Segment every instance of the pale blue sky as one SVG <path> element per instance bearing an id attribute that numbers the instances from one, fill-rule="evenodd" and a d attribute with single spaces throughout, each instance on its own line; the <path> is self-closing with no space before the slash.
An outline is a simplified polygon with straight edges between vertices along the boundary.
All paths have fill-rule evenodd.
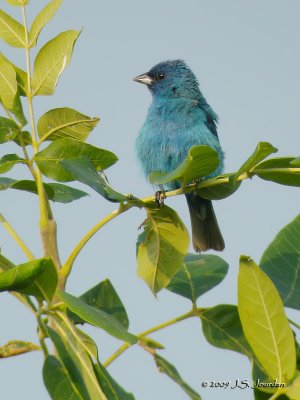
<path id="1" fill-rule="evenodd" d="M 121 160 L 108 171 L 108 178 L 117 189 L 125 193 L 131 192 L 138 196 L 150 195 L 153 189 L 144 181 L 135 158 L 134 143 L 151 99 L 146 88 L 133 82 L 132 78 L 165 59 L 182 58 L 189 64 L 198 78 L 205 97 L 220 117 L 219 136 L 226 155 L 226 172 L 237 170 L 260 141 L 269 141 L 280 150 L 278 155 L 299 155 L 300 53 L 299 0 L 244 0 L 189 0 L 184 2 L 135 0 L 106 2 L 66 0 L 57 16 L 40 36 L 40 44 L 44 43 L 62 30 L 84 28 L 75 48 L 73 59 L 58 85 L 55 96 L 38 98 L 35 102 L 37 118 L 53 107 L 69 106 L 92 116 L 101 116 L 101 121 L 88 142 L 115 152 Z M 135 243 L 139 224 L 143 221 L 144 212 L 132 209 L 96 235 L 79 257 L 67 288 L 72 294 L 80 294 L 107 277 L 111 280 L 127 308 L 131 332 L 138 332 L 188 311 L 190 306 L 187 300 L 163 290 L 155 300 L 146 285 L 136 276 Z M 226 244 L 222 257 L 231 265 L 225 282 L 198 300 L 199 306 L 211 306 L 222 303 L 236 304 L 236 285 L 239 254 L 248 254 L 258 262 L 264 250 L 279 230 L 299 213 L 299 190 L 255 179 L 244 183 L 235 195 L 214 205 Z M 251 379 L 250 364 L 245 358 L 235 353 L 214 348 L 204 340 L 199 321 L 189 320 L 152 336 L 167 347 L 161 354 L 176 365 L 183 378 L 207 400 L 224 399 L 236 400 L 253 398 L 250 391 L 201 389 L 202 380 L 221 380 Z M 113 364 L 110 371 L 119 382 L 139 400 L 165 399 L 182 400 L 188 398 L 175 383 L 158 373 L 150 356 L 137 347 L 131 349 Z M 113 210 L 115 205 L 106 202 L 95 193 L 87 190 L 92 196 L 68 205 L 54 204 L 53 209 L 57 218 L 62 261 L 72 248 L 94 223 Z M 47 400 L 48 396 L 43 386 L 41 375 L 42 354 L 37 353 L 0 361 L 1 398 L 10 400 L 23 399 Z M 1 192 L 1 211 L 18 231 L 37 255 L 41 255 L 37 229 L 37 197 L 16 191 Z M 1 294 L 0 309 L 1 320 L 0 345 L 11 339 L 36 340 L 34 318 L 8 294 Z M 120 345 L 98 329 L 89 328 L 98 345 L 102 361 Z M 0 234 L 1 252 L 17 263 L 24 262 L 23 255 L 2 228 Z M 190 230 L 188 211 L 183 198 L 173 198 L 167 201 L 179 214 Z M 11 50 L 1 41 L 1 51 L 7 52 L 16 63 L 25 66 L 22 50 Z M 47 1 L 32 0 L 29 9 L 30 20 Z M 17 151 L 10 144 L 0 148 L 0 155 Z M 2 0 L 2 9 L 18 15 L 18 9 L 10 7 Z M 22 168 L 16 168 L 9 176 L 22 178 Z M 299 313 L 288 311 L 288 315 L 300 322 Z"/>

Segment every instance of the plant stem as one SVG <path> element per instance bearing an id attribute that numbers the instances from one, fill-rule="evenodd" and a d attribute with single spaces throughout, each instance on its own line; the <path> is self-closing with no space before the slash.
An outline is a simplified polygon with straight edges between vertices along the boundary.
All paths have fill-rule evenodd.
<path id="1" fill-rule="evenodd" d="M 71 272 L 74 263 L 77 257 L 81 251 L 90 239 L 105 225 L 110 221 L 118 216 L 124 212 L 137 205 L 133 203 L 130 203 L 130 198 L 128 203 L 120 205 L 119 209 L 114 211 L 96 224 L 79 242 L 71 253 L 61 270 L 62 281 L 66 281 L 66 280 Z M 192 184 L 186 187 L 171 191 L 167 191 L 165 194 L 166 197 L 170 197 L 175 196 L 194 191 L 197 189 L 216 186 L 224 183 L 228 183 L 230 177 L 225 177 L 218 179 L 214 179 Z M 155 202 L 155 197 L 156 196 L 152 195 L 141 199 L 140 200 L 141 205 L 147 206 L 147 203 Z M 240 181 L 249 178 L 249 174 L 244 173 L 239 176 L 237 180 Z"/>
<path id="2" fill-rule="evenodd" d="M 133 207 L 134 206 L 129 203 L 121 206 L 117 209 L 96 224 L 80 241 L 76 246 L 68 258 L 61 270 L 62 279 L 66 280 L 70 273 L 75 260 L 83 248 L 86 244 L 95 234 L 99 230 L 110 221 L 120 215 L 124 212 Z"/>
<path id="3" fill-rule="evenodd" d="M 43 246 L 44 256 L 50 256 L 59 272 L 61 265 L 59 259 L 57 244 L 56 222 L 53 219 L 52 211 L 46 194 L 44 188 L 41 171 L 38 168 L 32 171 L 36 182 L 39 197 L 40 211 L 40 228 Z M 32 133 L 32 145 L 34 156 L 39 150 L 38 136 L 36 130 L 33 106 L 33 95 L 31 81 L 30 49 L 29 37 L 26 16 L 25 5 L 22 5 L 22 13 L 25 32 L 25 40 L 26 44 L 25 48 L 26 54 L 27 80 L 27 93 L 29 117 Z M 32 164 L 28 163 L 29 168 L 32 168 Z"/>
<path id="4" fill-rule="evenodd" d="M 288 320 L 290 323 L 291 324 L 300 330 L 300 325 L 295 322 L 292 320 L 288 318 Z"/>
<path id="5" fill-rule="evenodd" d="M 0 221 L 5 229 L 6 229 L 16 242 L 23 251 L 29 260 L 33 260 L 35 258 L 34 256 L 24 242 L 12 227 L 7 221 L 1 213 L 0 215 Z"/>
<path id="6" fill-rule="evenodd" d="M 184 320 L 198 315 L 199 312 L 197 308 L 197 310 L 193 310 L 189 312 L 170 320 L 156 326 L 144 331 L 137 335 L 138 339 L 142 339 L 144 338 L 150 334 L 158 331 Z M 122 354 L 130 347 L 132 346 L 132 345 L 128 343 L 124 343 L 118 350 L 103 363 L 103 366 L 106 367 L 109 365 L 117 358 Z"/>

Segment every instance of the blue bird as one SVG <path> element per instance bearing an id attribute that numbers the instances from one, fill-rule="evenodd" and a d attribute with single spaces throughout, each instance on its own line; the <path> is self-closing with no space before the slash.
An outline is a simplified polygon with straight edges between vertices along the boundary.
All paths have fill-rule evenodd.
<path id="1" fill-rule="evenodd" d="M 134 78 L 134 81 L 147 85 L 153 97 L 146 119 L 140 131 L 136 141 L 136 153 L 144 174 L 147 178 L 154 171 L 167 173 L 178 167 L 186 157 L 190 148 L 196 145 L 208 145 L 217 151 L 220 161 L 218 168 L 206 178 L 212 178 L 222 173 L 224 156 L 219 142 L 216 125 L 218 117 L 208 104 L 200 91 L 198 81 L 189 67 L 181 60 L 168 60 L 155 65 L 150 71 Z M 196 192 L 190 192 L 186 197 L 191 219 L 193 242 L 193 246 L 196 252 L 204 251 L 210 249 L 223 250 L 225 246 L 212 205 L 211 201 L 200 197 Z M 180 188 L 180 182 L 172 182 L 165 185 L 166 189 L 172 190 Z"/>

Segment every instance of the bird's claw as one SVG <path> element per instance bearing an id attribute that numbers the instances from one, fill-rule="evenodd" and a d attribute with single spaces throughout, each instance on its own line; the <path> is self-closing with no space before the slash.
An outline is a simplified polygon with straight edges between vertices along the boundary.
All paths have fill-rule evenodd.
<path id="1" fill-rule="evenodd" d="M 158 207 L 160 207 L 164 205 L 164 201 L 166 198 L 166 193 L 165 195 L 166 191 L 164 190 L 160 190 L 155 193 L 155 201 Z"/>

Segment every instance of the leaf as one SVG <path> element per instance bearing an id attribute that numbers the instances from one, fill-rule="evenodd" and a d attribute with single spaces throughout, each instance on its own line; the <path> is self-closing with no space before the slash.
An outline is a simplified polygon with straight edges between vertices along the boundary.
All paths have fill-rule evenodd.
<path id="1" fill-rule="evenodd" d="M 71 181 L 75 179 L 72 176 L 59 162 L 83 156 L 87 157 L 92 163 L 97 170 L 108 168 L 117 161 L 117 157 L 112 152 L 92 146 L 92 145 L 75 140 L 66 138 L 62 138 L 54 141 L 43 150 L 36 154 L 34 158 L 43 174 L 48 177 L 60 181 Z"/>
<path id="2" fill-rule="evenodd" d="M 253 353 L 245 337 L 239 316 L 237 306 L 233 305 L 223 305 L 222 304 L 209 308 L 199 314 L 202 324 L 202 330 L 207 341 L 214 346 L 220 348 L 235 351 L 246 355 L 249 359 L 253 359 Z"/>
<path id="3" fill-rule="evenodd" d="M 52 400 L 66 400 L 64 399 L 73 400 L 85 400 L 80 395 L 75 387 L 72 382 L 67 371 L 61 363 L 55 356 L 50 355 L 45 358 L 43 369 L 43 377 L 44 383 Z"/>
<path id="4" fill-rule="evenodd" d="M 166 288 L 170 291 L 178 294 L 189 299 L 195 304 L 199 296 L 200 296 L 219 284 L 225 277 L 228 271 L 228 264 L 223 259 L 218 256 L 205 254 L 197 255 L 188 253 L 184 259 L 184 261 L 179 271 L 175 274 Z"/>
<path id="5" fill-rule="evenodd" d="M 182 378 L 175 367 L 165 359 L 157 354 L 154 354 L 154 358 L 159 371 L 165 374 L 180 386 L 189 397 L 193 400 L 201 400 L 201 399 L 200 395 L 191 388 Z"/>
<path id="6" fill-rule="evenodd" d="M 108 372 L 102 365 L 99 361 L 94 365 L 94 370 L 98 378 L 98 381 L 103 391 L 109 400 L 134 400 L 134 396 L 130 393 L 126 392 L 112 377 Z"/>
<path id="7" fill-rule="evenodd" d="M 139 337 L 139 342 L 140 346 L 145 347 L 147 347 L 151 349 L 165 349 L 165 347 L 160 343 L 148 337 L 142 337 L 144 338 Z"/>
<path id="8" fill-rule="evenodd" d="M 65 107 L 51 110 L 46 113 L 39 119 L 37 127 L 39 135 L 42 141 L 49 140 L 53 140 L 64 137 L 74 139 L 81 141 L 84 141 L 95 127 L 99 121 L 99 118 L 92 118 L 80 113 L 73 109 Z"/>
<path id="9" fill-rule="evenodd" d="M 32 295 L 36 297 L 44 299 L 48 302 L 50 302 L 54 295 L 58 281 L 57 274 L 54 264 L 50 258 L 40 258 L 42 259 L 33 260 L 19 265 L 0 274 L 0 292 L 7 291 L 14 291 L 25 294 Z"/>
<path id="10" fill-rule="evenodd" d="M 122 302 L 110 281 L 106 279 L 89 290 L 79 297 L 79 299 L 96 309 L 101 310 L 110 315 L 117 320 L 123 325 L 125 329 L 128 329 L 129 325 L 128 317 L 126 311 Z M 70 313 L 69 316 L 75 324 L 81 324 L 85 322 L 84 320 L 73 313 Z"/>
<path id="11" fill-rule="evenodd" d="M 8 259 L 1 254 L 0 255 L 0 272 L 8 270 L 14 267 L 16 266 Z"/>
<path id="12" fill-rule="evenodd" d="M 98 383 L 98 381 L 93 369 L 93 365 L 88 352 L 89 350 L 81 335 L 74 325 L 73 326 L 64 314 L 60 312 L 55 312 L 49 316 L 49 325 L 47 329 L 50 338 L 54 344 L 60 360 L 67 371 L 73 385 L 75 387 L 82 399 L 87 399 L 108 400 Z M 65 399 L 65 396 L 62 399 L 58 398 L 57 400 Z"/>
<path id="13" fill-rule="evenodd" d="M 17 135 L 18 135 L 20 131 L 18 125 L 12 120 L 0 116 L 0 144 L 14 140 Z"/>
<path id="14" fill-rule="evenodd" d="M 215 178 L 209 179 L 201 182 L 197 184 L 197 192 L 202 197 L 206 199 L 213 200 L 219 200 L 224 199 L 230 196 L 236 192 L 239 188 L 241 184 L 241 180 L 233 184 L 233 177 L 236 175 L 233 173 L 229 174 L 220 175 Z"/>
<path id="15" fill-rule="evenodd" d="M 285 306 L 300 310 L 300 213 L 296 218 L 282 229 L 264 252 L 260 264 L 261 268 L 272 280 L 281 296 L 282 299 Z"/>
<path id="16" fill-rule="evenodd" d="M 210 147 L 205 145 L 199 145 L 191 148 L 187 157 L 175 170 L 168 173 L 155 172 L 150 174 L 149 179 L 152 184 L 164 184 L 173 181 L 179 180 L 185 183 L 189 183 L 200 178 L 208 175 L 214 171 L 218 167 L 219 163 L 218 153 Z"/>
<path id="17" fill-rule="evenodd" d="M 0 159 L 0 174 L 5 173 L 11 169 L 16 164 L 21 163 L 25 163 L 25 159 L 21 158 L 15 154 L 7 154 Z"/>
<path id="18" fill-rule="evenodd" d="M 29 0 L 6 0 L 7 2 L 8 3 L 14 6 L 19 6 L 28 4 Z"/>
<path id="19" fill-rule="evenodd" d="M 59 295 L 62 300 L 71 311 L 76 314 L 85 321 L 104 330 L 111 335 L 119 339 L 127 342 L 133 344 L 137 342 L 138 338 L 127 331 L 121 323 L 103 311 L 95 308 L 87 304 L 80 299 L 65 292 L 60 292 Z"/>
<path id="20" fill-rule="evenodd" d="M 27 83 L 28 83 L 27 77 L 27 73 L 15 65 L 0 52 L 0 62 L 5 62 L 10 64 L 14 69 L 16 73 L 16 77 L 18 85 L 20 91 L 20 95 L 25 96 L 28 91 Z"/>
<path id="21" fill-rule="evenodd" d="M 0 347 L 0 359 L 2 358 L 6 358 L 19 355 L 30 352 L 42 349 L 34 343 L 17 340 L 12 340 L 14 341 L 10 341 L 5 345 Z"/>
<path id="22" fill-rule="evenodd" d="M 146 208 L 147 214 L 147 218 L 144 224 L 144 229 L 143 233 L 139 235 L 137 246 L 137 273 L 147 284 L 154 294 L 168 285 L 171 279 L 181 267 L 189 245 L 189 236 L 186 228 L 181 220 L 175 211 L 165 205 L 163 208 Z"/>
<path id="23" fill-rule="evenodd" d="M 6 41 L 9 45 L 14 47 L 21 48 L 26 46 L 25 31 L 24 26 L 22 25 L 9 15 L 4 12 L 4 11 L 0 9 L 0 37 Z"/>
<path id="24" fill-rule="evenodd" d="M 27 131 L 20 131 L 17 136 L 14 138 L 14 142 L 20 146 L 23 147 L 23 145 L 25 146 L 32 145 L 32 139 L 30 133 Z"/>
<path id="25" fill-rule="evenodd" d="M 73 188 L 66 185 L 55 183 L 50 183 L 48 184 L 44 183 L 44 188 L 45 188 L 48 199 L 54 201 L 54 202 L 67 203 L 77 200 L 87 195 L 88 194 L 78 189 Z M 28 192 L 38 194 L 36 183 L 35 181 L 26 180 L 22 180 L 16 181 L 16 180 L 4 177 L 0 178 L 0 191 L 3 190 L 9 189 L 9 188 Z"/>
<path id="26" fill-rule="evenodd" d="M 41 31 L 44 27 L 54 16 L 61 5 L 63 0 L 52 0 L 51 2 L 47 4 L 37 16 L 33 22 L 30 30 L 29 37 L 30 47 L 31 47 L 35 46 L 39 35 Z"/>
<path id="27" fill-rule="evenodd" d="M 257 164 L 271 154 L 277 152 L 278 150 L 269 143 L 267 142 L 259 142 L 255 149 L 253 153 L 248 159 L 241 167 L 235 175 L 232 183 L 236 183 L 239 177 L 240 176 L 244 173 L 250 173 Z"/>
<path id="28" fill-rule="evenodd" d="M 61 33 L 42 47 L 37 56 L 34 63 L 34 70 L 32 80 L 32 95 L 52 95 L 54 91 L 61 73 L 69 63 L 72 55 L 74 45 L 80 33 L 79 31 L 72 30 Z"/>
<path id="29" fill-rule="evenodd" d="M 297 376 L 289 387 L 285 393 L 288 397 L 289 399 L 294 400 L 300 400 L 300 374 L 298 370 Z"/>
<path id="30" fill-rule="evenodd" d="M 0 63 L 0 93 L 1 101 L 5 109 L 12 110 L 14 106 L 14 102 L 17 91 L 17 86 L 16 73 L 13 67 L 7 62 L 2 60 Z M 1 9 L 0 14 L 1 16 Z"/>
<path id="31" fill-rule="evenodd" d="M 103 172 L 98 172 L 92 163 L 88 158 L 84 157 L 81 157 L 73 159 L 61 161 L 61 165 L 72 177 L 74 179 L 89 186 L 106 199 L 112 202 L 123 202 L 128 200 L 128 197 L 116 191 L 112 188 L 108 182 L 104 173 Z"/>
<path id="32" fill-rule="evenodd" d="M 284 185 L 293 186 L 300 187 L 300 167 L 291 163 L 296 159 L 293 157 L 282 157 L 280 158 L 274 158 L 263 162 L 257 165 L 253 172 L 256 175 L 262 179 Z"/>
<path id="33" fill-rule="evenodd" d="M 15 97 L 12 111 L 15 116 L 20 123 L 23 128 L 26 124 L 27 126 L 27 120 L 24 114 L 22 104 L 20 97 L 20 93 L 19 95 L 20 90 L 18 89 Z"/>
<path id="34" fill-rule="evenodd" d="M 77 200 L 88 195 L 87 193 L 81 190 L 65 185 L 57 183 L 51 183 L 47 184 L 43 184 L 45 186 L 52 189 L 53 191 L 53 195 L 49 199 L 55 202 L 64 203 L 69 203 L 75 200 Z"/>
<path id="35" fill-rule="evenodd" d="M 277 380 L 282 383 L 287 383 L 292 379 L 295 373 L 296 365 L 296 361 L 295 344 L 293 334 L 286 317 L 281 299 L 273 283 L 263 271 L 247 256 L 241 256 L 240 261 L 240 267 L 238 281 L 238 305 L 239 313 L 245 335 L 254 352 L 256 357 L 270 377 Z"/>

